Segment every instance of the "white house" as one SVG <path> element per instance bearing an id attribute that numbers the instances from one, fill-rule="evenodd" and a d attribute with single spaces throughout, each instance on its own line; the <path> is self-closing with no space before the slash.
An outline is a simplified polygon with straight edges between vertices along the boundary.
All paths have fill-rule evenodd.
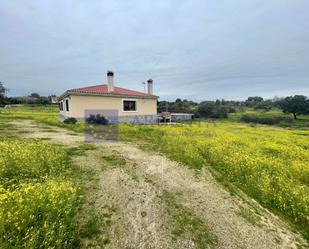
<path id="1" fill-rule="evenodd" d="M 157 123 L 157 102 L 158 96 L 153 94 L 153 82 L 150 78 L 147 82 L 147 93 L 127 89 L 114 86 L 114 73 L 111 71 L 107 71 L 107 84 L 103 84 L 72 89 L 68 90 L 58 98 L 61 119 L 72 117 L 76 118 L 80 120 L 87 118 L 92 114 L 99 114 L 113 119 L 117 122 L 138 123 Z"/>

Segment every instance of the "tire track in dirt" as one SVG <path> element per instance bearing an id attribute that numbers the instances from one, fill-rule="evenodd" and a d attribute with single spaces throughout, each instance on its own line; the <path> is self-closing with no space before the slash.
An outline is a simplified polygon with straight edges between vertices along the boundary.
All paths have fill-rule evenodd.
<path id="1" fill-rule="evenodd" d="M 93 205 L 96 210 L 100 210 L 107 204 L 114 207 L 116 211 L 113 215 L 109 235 L 110 243 L 106 245 L 106 248 L 175 248 L 177 247 L 168 235 L 170 233 L 164 227 L 166 220 L 166 213 L 163 206 L 161 205 L 158 191 L 152 185 L 141 179 L 138 179 L 127 172 L 126 167 L 135 167 L 129 161 L 123 165 L 114 165 L 104 161 L 103 156 L 108 155 L 117 156 L 114 151 L 108 151 L 99 145 L 97 150 L 89 151 L 85 157 L 77 158 L 75 161 L 78 165 L 91 167 L 96 172 L 98 181 L 98 188 L 95 192 L 89 193 L 94 201 Z"/>
<path id="2" fill-rule="evenodd" d="M 131 144 L 115 143 L 102 145 L 111 150 L 116 150 L 119 154 L 135 163 L 136 167 L 134 174 L 138 174 L 141 178 L 150 179 L 154 186 L 161 191 L 165 190 L 173 194 L 177 201 L 192 211 L 209 225 L 218 238 L 218 243 L 217 248 L 297 248 L 301 244 L 306 247 L 305 241 L 298 235 L 289 230 L 284 222 L 259 206 L 260 217 L 261 221 L 257 224 L 252 224 L 242 217 L 240 215 L 242 208 L 254 209 L 240 198 L 233 196 L 220 185 L 216 182 L 207 169 L 203 170 L 202 177 L 197 177 L 194 171 L 169 160 L 165 157 L 157 154 L 143 151 Z"/>
<path id="3" fill-rule="evenodd" d="M 187 237 L 181 236 L 175 239 L 172 235 L 173 225 L 167 209 L 169 208 L 162 200 L 161 196 L 164 191 L 170 193 L 178 203 L 189 210 L 207 225 L 216 236 L 218 241 L 217 245 L 212 247 L 221 248 L 299 248 L 301 244 L 304 248 L 308 246 L 301 236 L 291 231 L 284 222 L 258 205 L 247 204 L 255 202 L 250 199 L 245 200 L 232 195 L 216 182 L 206 167 L 199 177 L 194 171 L 169 160 L 164 156 L 139 149 L 136 145 L 117 142 L 105 142 L 97 144 L 97 150 L 89 151 L 83 156 L 74 158 L 79 166 L 94 170 L 98 185 L 89 192 L 88 208 L 92 208 L 99 213 L 106 208 L 106 205 L 114 207 L 116 211 L 112 214 L 107 248 L 196 248 L 196 244 Z M 17 121 L 13 123 L 25 131 L 24 137 L 49 139 L 50 142 L 61 143 L 67 146 L 76 146 L 82 143 L 83 137 L 61 128 L 43 125 L 56 132 L 48 132 L 41 129 L 34 121 Z M 252 224 L 239 214 L 243 208 L 255 211 L 257 205 L 260 221 L 256 224 Z M 101 157 L 105 155 L 119 156 L 125 159 L 126 163 L 122 165 L 112 165 Z M 85 248 L 96 248 L 88 245 L 84 244 Z"/>

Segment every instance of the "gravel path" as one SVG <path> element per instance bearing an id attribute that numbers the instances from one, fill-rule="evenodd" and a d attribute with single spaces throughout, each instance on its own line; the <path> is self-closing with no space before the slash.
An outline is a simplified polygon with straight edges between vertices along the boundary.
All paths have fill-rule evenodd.
<path id="1" fill-rule="evenodd" d="M 113 211 L 108 232 L 109 239 L 104 248 L 201 248 L 264 248 L 308 248 L 303 239 L 297 234 L 291 231 L 285 223 L 277 217 L 261 207 L 254 201 L 243 195 L 232 195 L 225 188 L 218 184 L 206 168 L 198 175 L 194 171 L 167 159 L 165 156 L 152 152 L 144 151 L 132 144 L 117 142 L 96 143 L 97 148 L 88 152 L 83 156 L 75 157 L 75 162 L 83 168 L 91 169 L 94 173 L 97 185 L 88 191 L 88 207 L 99 213 L 104 211 L 108 207 L 112 207 Z M 67 146 L 76 146 L 83 143 L 83 137 L 61 128 L 38 125 L 31 121 L 17 121 L 13 123 L 20 129 L 25 130 L 24 136 L 34 138 L 43 138 L 56 143 L 61 143 Z M 178 216 L 172 215 L 183 209 L 183 214 L 189 214 L 201 223 L 201 229 L 208 228 L 215 241 L 207 246 L 202 247 L 195 238 L 195 233 L 186 222 L 177 223 Z M 176 204 L 176 209 L 170 206 L 162 197 L 167 192 Z M 175 234 L 175 224 L 182 224 L 185 232 Z M 83 243 L 83 247 L 92 248 L 91 243 Z M 111 162 L 109 158 L 117 158 L 121 161 Z M 53 132 L 47 131 L 47 127 L 53 130 Z"/>

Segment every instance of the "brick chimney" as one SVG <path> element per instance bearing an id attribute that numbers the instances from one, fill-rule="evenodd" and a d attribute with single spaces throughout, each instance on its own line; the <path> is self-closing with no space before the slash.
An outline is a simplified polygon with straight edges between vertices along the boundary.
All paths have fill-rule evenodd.
<path id="1" fill-rule="evenodd" d="M 114 73 L 111 71 L 107 71 L 107 78 L 108 88 L 108 92 L 110 92 L 114 91 Z"/>
<path id="2" fill-rule="evenodd" d="M 147 93 L 152 95 L 153 93 L 153 80 L 151 79 L 150 78 L 147 82 Z"/>

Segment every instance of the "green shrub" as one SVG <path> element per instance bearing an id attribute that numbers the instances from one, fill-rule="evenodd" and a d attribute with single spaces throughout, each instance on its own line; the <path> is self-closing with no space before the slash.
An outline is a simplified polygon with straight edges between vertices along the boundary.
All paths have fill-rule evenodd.
<path id="1" fill-rule="evenodd" d="M 254 123 L 271 125 L 275 124 L 284 123 L 293 123 L 293 119 L 291 117 L 281 116 L 261 116 L 245 114 L 241 117 L 240 121 L 247 123 Z"/>
<path id="2" fill-rule="evenodd" d="M 100 115 L 101 114 L 93 115 L 93 114 L 89 116 L 86 120 L 87 123 L 89 124 L 93 124 L 108 125 L 109 121 L 105 117 Z"/>
<path id="3" fill-rule="evenodd" d="M 68 118 L 66 118 L 63 122 L 66 124 L 76 124 L 77 123 L 77 119 L 72 117 Z"/>

